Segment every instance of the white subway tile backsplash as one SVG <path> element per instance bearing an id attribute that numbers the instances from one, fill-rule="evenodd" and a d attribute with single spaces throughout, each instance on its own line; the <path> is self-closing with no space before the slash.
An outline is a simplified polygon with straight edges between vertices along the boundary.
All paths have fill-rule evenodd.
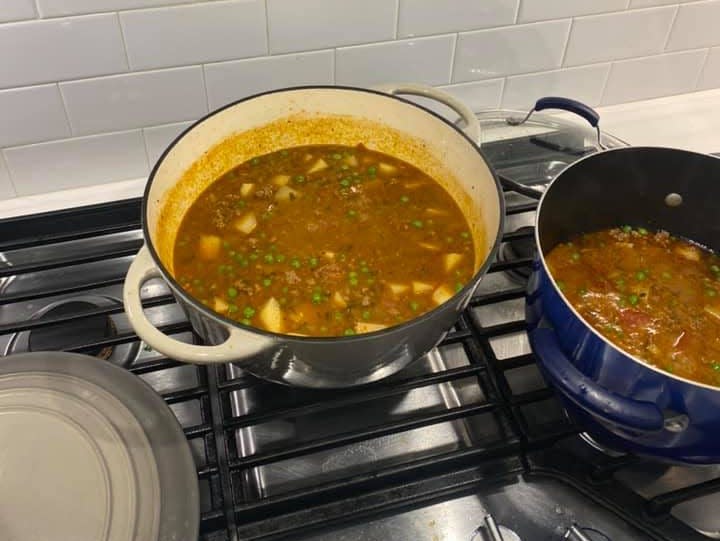
<path id="1" fill-rule="evenodd" d="M 713 0 L 689 4 L 680 6 L 670 36 L 667 46 L 667 50 L 679 50 L 720 45 L 720 1 Z"/>
<path id="2" fill-rule="evenodd" d="M 398 0 L 267 0 L 267 10 L 270 53 L 276 53 L 302 51 L 393 39 L 395 35 L 395 19 Z"/>
<path id="3" fill-rule="evenodd" d="M 5 88 L 127 71 L 127 64 L 116 14 L 102 14 L 52 20 L 38 20 L 0 25 L 0 86 Z"/>
<path id="4" fill-rule="evenodd" d="M 160 156 L 173 140 L 181 133 L 193 123 L 189 121 L 167 125 L 151 127 L 143 129 L 143 133 L 150 167 L 152 169 Z"/>
<path id="5" fill-rule="evenodd" d="M 399 8 L 398 37 L 408 37 L 422 35 L 444 33 L 493 27 L 512 24 L 515 18 L 519 0 L 400 0 Z"/>
<path id="6" fill-rule="evenodd" d="M 567 66 L 635 57 L 662 52 L 677 6 L 662 7 L 578 18 L 574 20 L 567 48 L 565 62 Z"/>
<path id="7" fill-rule="evenodd" d="M 4 154 L 17 195 L 24 196 L 142 177 L 148 174 L 147 158 L 141 130 L 130 131 L 71 139 L 5 149 Z"/>
<path id="8" fill-rule="evenodd" d="M 65 103 L 73 134 L 78 135 L 115 131 L 180 121 L 196 119 L 208 112 L 201 66 L 188 67 L 129 74 L 62 83 L 60 87 Z"/>
<path id="9" fill-rule="evenodd" d="M 70 130 L 57 84 L 44 85 L 0 91 L 0 117 L 2 121 L 0 125 L 0 147 L 12 146 L 66 137 L 70 136 Z"/>
<path id="10" fill-rule="evenodd" d="M 17 195 L 16 193 L 4 160 L 1 152 L 0 154 L 0 199 L 9 199 L 14 197 Z"/>
<path id="11" fill-rule="evenodd" d="M 552 69 L 560 67 L 571 20 L 556 21 L 530 24 L 459 34 L 454 65 L 453 82 L 461 82 L 499 77 L 506 75 Z"/>
<path id="12" fill-rule="evenodd" d="M 529 109 L 540 97 L 549 96 L 561 96 L 575 99 L 592 106 L 598 105 L 601 101 L 604 87 L 610 68 L 610 64 L 598 64 L 598 65 L 570 68 L 541 73 L 508 77 L 505 86 L 502 103 L 503 108 L 519 109 L 524 110 Z"/>
<path id="13" fill-rule="evenodd" d="M 192 64 L 263 55 L 267 52 L 265 9 L 263 0 L 234 0 L 186 6 L 179 6 L 123 12 L 119 14 L 131 69 L 137 70 Z"/>
<path id="14" fill-rule="evenodd" d="M 675 4 L 692 1 L 695 0 L 630 0 L 629 8 L 638 8 L 654 6 L 662 5 Z"/>
<path id="15" fill-rule="evenodd" d="M 706 90 L 720 87 L 720 47 L 711 49 L 710 49 L 697 86 L 697 90 Z"/>
<path id="16" fill-rule="evenodd" d="M 628 0 L 522 0 L 518 17 L 518 22 L 528 22 L 578 16 L 594 14 L 613 11 L 624 10 L 627 6 Z"/>
<path id="17" fill-rule="evenodd" d="M 307 84 L 332 84 L 334 75 L 334 51 L 316 51 L 311 53 L 293 54 L 205 65 L 205 79 L 210 107 L 214 109 L 231 102 L 253 94 L 272 89 Z"/>
<path id="18" fill-rule="evenodd" d="M 409 81 L 435 85 L 450 83 L 450 68 L 455 40 L 455 35 L 421 38 L 337 49 L 336 55 L 335 79 L 337 84 L 366 86 L 386 82 Z"/>
<path id="19" fill-rule="evenodd" d="M 175 4 L 189 3 L 197 0 L 83 0 L 37 0 L 37 2 L 41 17 L 53 17 L 82 14 L 151 7 Z"/>
<path id="20" fill-rule="evenodd" d="M 37 15 L 34 0 L 3 0 L 0 4 L 0 22 L 5 22 L 16 21 L 35 18 Z"/>
<path id="21" fill-rule="evenodd" d="M 602 102 L 604 104 L 613 104 L 693 91 L 706 55 L 706 50 L 694 50 L 617 62 L 612 65 Z"/>

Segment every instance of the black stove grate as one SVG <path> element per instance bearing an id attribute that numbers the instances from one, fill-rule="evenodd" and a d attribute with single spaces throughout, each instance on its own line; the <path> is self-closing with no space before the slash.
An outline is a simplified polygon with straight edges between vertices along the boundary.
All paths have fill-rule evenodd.
<path id="1" fill-rule="evenodd" d="M 479 491 L 486 481 L 520 474 L 557 476 L 646 533 L 651 540 L 704 539 L 669 514 L 675 504 L 720 489 L 718 479 L 645 500 L 615 481 L 613 473 L 642 461 L 634 457 L 601 457 L 583 461 L 558 445 L 575 438 L 578 431 L 562 414 L 550 388 L 541 388 L 521 393 L 513 392 L 511 373 L 534 364 L 532 353 L 499 359 L 493 347 L 493 340 L 525 331 L 523 319 L 483 326 L 473 314 L 474 308 L 523 299 L 524 286 L 517 284 L 477 295 L 440 347 L 463 347 L 469 363 L 439 371 L 387 380 L 357 389 L 328 392 L 294 392 L 277 408 L 236 416 L 231 412 L 230 397 L 232 392 L 274 386 L 246 375 L 230 380 L 225 366 L 194 366 L 195 383 L 187 388 L 160 392 L 170 407 L 197 402 L 199 415 L 195 422 L 181 423 L 197 459 L 203 502 L 200 539 L 213 540 L 298 538 L 307 532 L 357 521 Z M 0 259 L 0 284 L 13 277 L 48 271 L 72 272 L 80 266 L 117 260 L 117 271 L 81 283 L 59 286 L 51 282 L 32 292 L 0 294 L 0 307 L 70 293 L 83 293 L 122 283 L 128 260 L 142 245 L 139 235 L 123 244 L 96 243 L 94 249 L 49 260 L 31 257 L 34 250 L 64 242 L 95 239 L 122 232 L 137 232 L 140 227 L 140 202 L 133 200 L 66 211 L 0 221 L 0 255 L 6 254 L 5 265 Z M 500 437 L 418 458 L 276 494 L 260 495 L 249 493 L 244 477 L 254 468 L 353 443 L 451 421 L 481 416 L 490 417 L 499 429 Z M 326 412 L 396 396 L 421 387 L 473 378 L 482 391 L 483 400 L 441 410 L 420 410 L 398 418 L 378 419 L 371 427 L 290 443 L 285 442 L 244 457 L 238 452 L 234 431 L 266 422 Z M 67 315 L 0 324 L 0 336 L 96 317 L 122 314 L 122 306 L 93 307 Z M 185 365 L 169 359 L 155 358 L 130 365 L 129 370 L 142 377 Z M 108 338 L 73 347 L 68 351 L 87 352 L 137 341 L 133 332 L 119 332 Z M 490 274 L 531 265 L 528 258 L 493 263 Z M 507 209 L 509 215 L 532 211 L 536 204 L 518 197 Z M 143 301 L 146 308 L 172 305 L 173 297 L 164 294 Z M 192 332 L 187 322 L 173 322 L 160 328 L 167 333 Z M 507 241 L 532 235 L 528 232 L 506 234 Z"/>

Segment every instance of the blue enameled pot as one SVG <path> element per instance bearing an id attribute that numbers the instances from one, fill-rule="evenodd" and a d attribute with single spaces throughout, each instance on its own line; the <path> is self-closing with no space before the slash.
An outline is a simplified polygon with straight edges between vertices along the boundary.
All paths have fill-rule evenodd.
<path id="1" fill-rule="evenodd" d="M 597 441 L 610 447 L 673 462 L 702 463 L 720 463 L 720 388 L 687 380 L 658 369 L 622 350 L 595 331 L 570 305 L 549 273 L 544 257 L 553 247 L 577 234 L 626 224 L 654 229 L 663 229 L 716 250 L 720 248 L 720 159 L 707 155 L 669 148 L 625 147 L 597 153 L 582 159 L 565 169 L 546 190 L 539 204 L 536 221 L 536 241 L 539 247 L 529 285 L 526 309 L 530 342 L 544 376 L 558 391 L 570 416 Z M 720 341 L 720 321 L 717 334 L 706 338 Z"/>

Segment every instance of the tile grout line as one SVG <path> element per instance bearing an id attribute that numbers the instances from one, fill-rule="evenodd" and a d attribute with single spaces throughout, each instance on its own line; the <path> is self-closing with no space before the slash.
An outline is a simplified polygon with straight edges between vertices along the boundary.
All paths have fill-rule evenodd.
<path id="1" fill-rule="evenodd" d="M 610 62 L 605 79 L 603 83 L 601 91 L 598 105 L 602 105 L 604 101 L 606 92 L 610 78 L 615 62 Z"/>
<path id="2" fill-rule="evenodd" d="M 67 123 L 70 135 L 71 138 L 75 135 L 72 123 L 70 117 L 65 97 L 59 82 L 54 84 L 57 89 L 60 96 L 63 109 Z"/>
<path id="3" fill-rule="evenodd" d="M 696 91 L 698 90 L 698 86 L 700 82 L 710 56 L 711 47 L 708 47 L 707 49 L 699 70 L 692 87 L 693 90 Z"/>
<path id="4" fill-rule="evenodd" d="M 394 34 L 393 39 L 398 39 L 399 31 L 399 23 L 400 1 L 402 0 L 395 0 L 394 21 Z"/>
<path id="5" fill-rule="evenodd" d="M 205 63 L 200 66 L 201 73 L 202 83 L 204 91 L 206 107 L 206 114 L 210 112 L 210 108 L 209 91 L 207 85 L 205 67 Z"/>
<path id="6" fill-rule="evenodd" d="M 14 193 L 15 193 L 15 197 L 19 197 L 19 195 L 15 181 L 15 180 L 8 164 L 8 161 L 5 155 L 5 149 L 0 149 L 0 161 L 5 168 Z"/>
<path id="7" fill-rule="evenodd" d="M 567 35 L 566 35 L 560 62 L 560 68 L 566 68 L 565 63 L 571 37 L 573 31 L 575 18 L 574 17 L 570 19 L 570 23 L 568 29 Z"/>
<path id="8" fill-rule="evenodd" d="M 459 39 L 459 33 L 455 33 L 454 36 L 453 46 L 451 51 L 451 55 L 448 78 L 448 84 L 453 84 L 454 73 L 455 65 L 455 60 L 456 58 Z"/>
<path id="9" fill-rule="evenodd" d="M 668 31 L 664 40 L 662 48 L 659 52 L 659 55 L 667 51 L 667 47 L 669 43 L 676 20 L 680 10 L 680 5 L 678 4 L 672 16 Z"/>
<path id="10" fill-rule="evenodd" d="M 119 12 L 114 12 L 115 17 L 120 31 L 120 35 L 122 43 L 126 61 L 127 69 L 126 73 L 134 72 L 133 71 L 130 64 L 129 58 L 129 54 L 123 26 L 121 22 L 120 16 Z"/>
<path id="11" fill-rule="evenodd" d="M 265 19 L 266 53 L 268 56 L 272 56 L 270 44 L 269 16 L 268 7 L 268 0 L 263 0 Z"/>
<path id="12" fill-rule="evenodd" d="M 518 23 L 519 17 L 523 0 L 518 0 L 513 20 L 513 25 L 519 24 Z"/>

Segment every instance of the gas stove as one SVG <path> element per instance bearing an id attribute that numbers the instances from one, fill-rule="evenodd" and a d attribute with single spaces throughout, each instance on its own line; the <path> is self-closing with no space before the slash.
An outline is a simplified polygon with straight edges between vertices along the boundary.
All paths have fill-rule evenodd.
<path id="1" fill-rule="evenodd" d="M 538 372 L 525 334 L 524 289 L 532 257 L 535 201 L 508 190 L 506 231 L 501 251 L 468 308 L 438 348 L 389 379 L 364 387 L 338 391 L 293 389 L 261 381 L 231 365 L 194 366 L 163 357 L 140 342 L 127 322 L 120 299 L 123 279 L 133 255 L 142 244 L 138 199 L 6 220 L 0 224 L 0 354 L 5 355 L 32 350 L 60 350 L 82 352 L 124 367 L 146 381 L 164 398 L 182 425 L 195 458 L 201 491 L 201 539 L 206 540 L 463 540 L 644 540 L 689 541 L 720 537 L 720 518 L 713 511 L 720 503 L 720 466 L 688 467 L 661 464 L 600 447 L 570 422 Z M 483 144 L 485 152 L 498 173 L 526 185 L 542 187 L 576 157 L 592 151 L 586 139 L 558 128 L 541 136 L 534 132 Z M 146 283 L 142 294 L 147 314 L 159 328 L 185 342 L 199 341 L 162 281 Z"/>

